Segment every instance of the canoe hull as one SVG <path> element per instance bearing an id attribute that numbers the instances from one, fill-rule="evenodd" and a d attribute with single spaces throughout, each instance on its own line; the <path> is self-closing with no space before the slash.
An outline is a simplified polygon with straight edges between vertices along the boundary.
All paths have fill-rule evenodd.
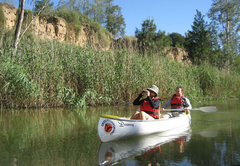
<path id="1" fill-rule="evenodd" d="M 167 119 L 151 120 L 136 120 L 124 119 L 120 117 L 108 115 L 101 115 L 101 116 L 98 123 L 98 133 L 99 137 L 102 142 L 107 142 L 135 136 L 147 135 L 156 133 L 160 133 L 166 131 L 176 128 L 181 127 L 186 127 L 190 126 L 191 121 L 191 117 L 190 114 L 182 116 Z"/>
<path id="2" fill-rule="evenodd" d="M 179 127 L 174 129 L 159 133 L 143 136 L 125 139 L 114 141 L 102 143 L 99 149 L 98 159 L 99 165 L 108 165 L 116 162 L 120 162 L 122 160 L 139 155 L 157 146 L 161 146 L 177 139 L 177 138 L 184 137 L 184 141 L 187 142 L 190 140 L 191 136 L 191 131 L 190 127 L 185 128 L 181 127 Z"/>

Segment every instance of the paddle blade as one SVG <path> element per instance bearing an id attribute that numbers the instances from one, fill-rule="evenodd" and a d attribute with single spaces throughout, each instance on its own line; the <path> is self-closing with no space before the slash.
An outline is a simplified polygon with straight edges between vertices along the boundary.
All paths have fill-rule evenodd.
<path id="1" fill-rule="evenodd" d="M 208 107 L 203 107 L 191 109 L 188 110 L 199 110 L 203 112 L 209 113 L 212 112 L 216 112 L 217 110 L 218 109 L 214 106 L 206 106 Z M 165 111 L 183 111 L 183 109 L 165 109 Z"/>
<path id="2" fill-rule="evenodd" d="M 214 106 L 209 106 L 205 107 L 200 107 L 199 110 L 200 110 L 207 113 L 214 112 L 218 111 L 216 110 L 218 109 Z"/>
<path id="3" fill-rule="evenodd" d="M 207 130 L 205 130 L 199 133 L 197 134 L 199 134 L 203 137 L 209 137 L 207 138 L 216 137 L 217 136 L 217 132 L 215 131 Z"/>

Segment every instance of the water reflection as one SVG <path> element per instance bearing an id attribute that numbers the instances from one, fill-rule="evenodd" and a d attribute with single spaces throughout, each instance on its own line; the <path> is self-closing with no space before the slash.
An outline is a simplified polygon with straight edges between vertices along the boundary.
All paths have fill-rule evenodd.
<path id="1" fill-rule="evenodd" d="M 125 140 L 108 143 L 101 144 L 100 140 L 97 133 L 97 126 L 100 115 L 106 113 L 121 116 L 128 116 L 134 113 L 137 108 L 132 106 L 89 107 L 86 109 L 56 109 L 6 110 L 0 111 L 0 166 L 16 165 L 20 166 L 24 165 L 45 166 L 73 165 L 88 166 L 105 165 L 111 163 L 119 166 L 128 165 L 147 165 L 154 162 L 155 157 L 161 166 L 168 165 L 200 166 L 205 165 L 231 165 L 235 166 L 240 164 L 240 101 L 223 101 L 225 102 L 209 103 L 202 105 L 194 105 L 196 108 L 208 105 L 214 105 L 218 108 L 217 112 L 211 113 L 206 113 L 199 111 L 191 111 L 192 120 L 190 133 L 176 136 L 164 142 L 164 136 L 156 136 L 156 144 L 149 145 L 150 140 L 145 144 L 145 137 L 141 137 Z M 113 147 L 114 151 L 106 154 L 107 150 L 100 153 L 100 149 L 105 145 Z M 147 151 L 156 147 L 155 150 Z M 106 162 L 107 158 L 112 161 Z M 180 144 L 182 138 L 184 142 Z M 119 153 L 118 149 L 123 149 Z M 142 145 L 146 145 L 145 149 Z M 161 149 L 157 148 L 159 145 Z M 161 152 L 159 156 L 159 149 Z"/>
<path id="2" fill-rule="evenodd" d="M 179 146 L 179 151 L 181 154 L 184 150 L 184 143 L 189 141 L 191 137 L 191 131 L 190 127 L 186 127 L 188 128 L 176 128 L 176 129 L 157 134 L 150 135 L 139 137 L 129 139 L 114 141 L 112 142 L 102 143 L 99 150 L 98 159 L 99 165 L 107 165 L 123 161 L 124 160 L 130 158 L 135 157 L 135 160 L 148 165 L 152 164 L 156 165 L 156 163 L 160 163 L 159 162 L 161 150 L 161 146 L 170 142 L 171 142 L 175 141 Z"/>
<path id="3" fill-rule="evenodd" d="M 209 138 L 218 136 L 217 135 L 217 131 L 212 130 L 208 129 L 204 130 L 198 133 L 200 135 L 203 137 L 208 137 Z"/>

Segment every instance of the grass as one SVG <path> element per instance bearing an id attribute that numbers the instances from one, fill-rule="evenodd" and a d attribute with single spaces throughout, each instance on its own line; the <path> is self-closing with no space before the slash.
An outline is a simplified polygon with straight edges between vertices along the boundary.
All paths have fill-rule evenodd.
<path id="1" fill-rule="evenodd" d="M 60 43 L 56 41 L 40 40 L 30 35 L 26 35 L 22 40 L 16 53 L 12 52 L 13 31 L 4 32 L 3 41 L 0 51 L 0 95 L 1 107 L 9 108 L 26 107 L 74 106 L 79 107 L 88 106 L 122 104 L 131 103 L 142 89 L 147 88 L 153 84 L 157 85 L 160 89 L 159 95 L 161 99 L 166 100 L 174 94 L 176 86 L 182 86 L 187 97 L 191 100 L 199 101 L 232 98 L 236 98 L 240 96 L 240 91 L 238 87 L 239 78 L 239 74 L 235 73 L 227 74 L 227 72 L 221 71 L 207 64 L 200 66 L 192 66 L 170 60 L 160 55 L 147 56 L 143 57 L 136 53 L 130 53 L 125 50 L 119 50 L 114 53 L 110 51 L 98 51 L 90 47 L 82 48 L 75 45 L 64 43 Z"/>

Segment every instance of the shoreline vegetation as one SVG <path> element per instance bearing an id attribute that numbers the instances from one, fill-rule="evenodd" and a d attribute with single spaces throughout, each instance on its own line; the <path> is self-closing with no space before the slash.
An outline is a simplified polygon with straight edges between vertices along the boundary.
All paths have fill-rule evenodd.
<path id="1" fill-rule="evenodd" d="M 42 107 L 63 107 L 68 106 L 77 107 L 107 105 L 127 104 L 131 103 L 141 90 L 148 87 L 153 84 L 159 87 L 159 95 L 163 102 L 173 95 L 177 86 L 182 86 L 187 97 L 192 101 L 220 100 L 227 99 L 235 99 L 240 97 L 240 91 L 239 87 L 240 77 L 238 73 L 230 71 L 220 70 L 207 63 L 197 66 L 173 61 L 158 54 L 141 56 L 137 53 L 131 53 L 126 50 L 120 50 L 116 52 L 96 50 L 90 46 L 84 48 L 66 43 L 61 43 L 55 40 L 41 40 L 31 35 L 24 36 L 16 53 L 11 47 L 14 36 L 14 31 L 2 31 L 2 37 L 0 53 L 0 104 L 1 108 L 19 108 Z"/>

